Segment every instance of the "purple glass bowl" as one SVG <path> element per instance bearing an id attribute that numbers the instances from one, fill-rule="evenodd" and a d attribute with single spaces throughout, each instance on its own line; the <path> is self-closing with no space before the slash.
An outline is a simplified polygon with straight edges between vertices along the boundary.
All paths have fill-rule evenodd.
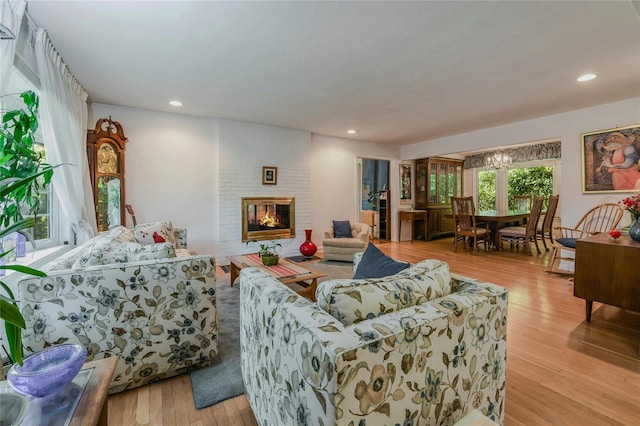
<path id="1" fill-rule="evenodd" d="M 73 380 L 81 368 L 87 356 L 87 351 L 84 346 L 75 344 L 64 344 L 50 347 L 26 357 L 22 366 L 14 363 L 7 375 L 7 379 L 12 387 L 18 392 L 25 395 L 38 398 L 60 391 Z"/>

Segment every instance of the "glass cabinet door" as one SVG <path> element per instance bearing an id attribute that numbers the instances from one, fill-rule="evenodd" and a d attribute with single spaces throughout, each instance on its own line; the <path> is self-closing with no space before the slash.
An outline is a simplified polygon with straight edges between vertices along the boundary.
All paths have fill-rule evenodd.
<path id="1" fill-rule="evenodd" d="M 437 188 L 438 184 L 438 163 L 430 163 L 429 182 L 429 204 L 438 204 L 438 192 Z"/>
<path id="2" fill-rule="evenodd" d="M 421 209 L 425 209 L 427 204 L 427 165 L 426 161 L 416 161 L 416 199 L 415 204 L 416 208 Z"/>
<path id="3" fill-rule="evenodd" d="M 112 176 L 99 176 L 97 186 L 97 223 L 99 232 L 105 231 L 121 224 L 121 188 L 120 179 Z"/>

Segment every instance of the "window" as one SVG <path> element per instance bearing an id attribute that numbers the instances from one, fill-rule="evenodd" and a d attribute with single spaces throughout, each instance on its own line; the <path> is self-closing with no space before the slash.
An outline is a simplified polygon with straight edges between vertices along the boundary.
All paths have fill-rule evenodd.
<path id="1" fill-rule="evenodd" d="M 542 196 L 546 199 L 542 209 L 546 208 L 549 196 L 553 194 L 553 166 L 548 166 L 524 167 L 509 169 L 507 174 L 508 204 L 509 209 L 515 209 L 514 198 L 515 195 L 525 195 Z"/>
<path id="2" fill-rule="evenodd" d="M 36 243 L 36 249 L 42 249 L 60 244 L 58 236 L 58 204 L 53 189 L 53 183 L 44 190 L 40 192 L 39 196 L 40 204 L 35 216 L 36 224 L 33 228 L 26 230 L 34 239 Z M 24 107 L 18 95 L 24 91 L 31 90 L 40 96 L 38 88 L 23 75 L 18 69 L 14 68 L 8 86 L 7 93 L 17 95 L 13 96 L 8 96 L 3 99 L 2 109 L 15 109 Z M 36 140 L 33 148 L 46 162 L 46 151 L 43 140 L 41 125 L 36 132 Z M 33 250 L 33 246 L 27 243 L 27 251 Z"/>
<path id="3" fill-rule="evenodd" d="M 514 209 L 514 195 L 529 195 L 545 197 L 545 203 L 554 192 L 553 188 L 558 186 L 554 180 L 558 174 L 559 160 L 547 160 L 530 163 L 517 163 L 520 167 L 512 167 L 508 169 L 493 170 L 484 168 L 476 168 L 476 190 L 478 210 L 499 210 Z"/>
<path id="4" fill-rule="evenodd" d="M 478 182 L 477 194 L 478 194 L 477 208 L 479 211 L 496 209 L 496 170 L 478 170 L 477 178 Z"/>

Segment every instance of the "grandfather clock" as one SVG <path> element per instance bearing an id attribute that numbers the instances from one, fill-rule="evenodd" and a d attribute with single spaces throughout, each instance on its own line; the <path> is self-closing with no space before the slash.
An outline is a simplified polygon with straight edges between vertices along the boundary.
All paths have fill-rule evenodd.
<path id="1" fill-rule="evenodd" d="M 98 119 L 94 130 L 88 130 L 87 139 L 87 152 L 96 212 L 98 232 L 102 232 L 125 223 L 125 194 L 124 159 L 125 143 L 129 140 L 125 137 L 122 127 L 119 122 L 113 121 L 111 117 Z"/>

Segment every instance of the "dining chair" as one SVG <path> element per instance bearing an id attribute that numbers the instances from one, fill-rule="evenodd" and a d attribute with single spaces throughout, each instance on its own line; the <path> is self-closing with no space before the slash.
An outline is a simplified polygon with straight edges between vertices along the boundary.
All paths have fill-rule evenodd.
<path id="1" fill-rule="evenodd" d="M 473 240 L 473 253 L 477 253 L 477 246 L 479 242 L 484 242 L 484 251 L 487 251 L 489 236 L 488 224 L 483 228 L 477 226 L 475 215 L 475 209 L 472 197 L 451 197 L 452 211 L 455 225 L 454 246 L 454 251 L 457 252 L 458 242 L 462 241 L 464 246 L 467 237 Z"/>
<path id="2" fill-rule="evenodd" d="M 530 195 L 514 195 L 514 209 L 518 211 L 530 211 L 532 206 L 532 201 L 533 197 Z"/>
<path id="3" fill-rule="evenodd" d="M 560 230 L 562 234 L 562 238 L 557 238 L 551 245 L 552 248 L 550 258 L 546 272 L 555 273 L 566 273 L 573 274 L 573 272 L 554 268 L 556 262 L 564 261 L 574 263 L 576 243 L 578 239 L 601 233 L 609 232 L 616 227 L 622 218 L 624 211 L 621 206 L 615 203 L 605 203 L 594 207 L 587 212 L 578 222 L 574 228 L 562 227 L 554 228 Z M 562 250 L 572 253 L 572 257 L 566 256 L 562 256 Z"/>
<path id="4" fill-rule="evenodd" d="M 551 195 L 549 198 L 546 212 L 543 219 L 541 216 L 542 223 L 539 222 L 536 232 L 536 236 L 537 240 L 541 240 L 546 251 L 550 251 L 546 243 L 547 237 L 550 241 L 550 245 L 554 243 L 553 232 L 553 223 L 559 200 L 559 194 L 556 195 Z"/>
<path id="5" fill-rule="evenodd" d="M 522 226 L 512 226 L 503 228 L 499 230 L 500 249 L 502 249 L 505 241 L 510 243 L 512 250 L 515 243 L 516 246 L 522 244 L 529 255 L 533 255 L 530 245 L 532 241 L 535 245 L 538 253 L 541 253 L 536 237 L 537 227 L 543 204 L 545 198 L 537 196 L 533 198 L 533 204 L 526 225 Z"/>

